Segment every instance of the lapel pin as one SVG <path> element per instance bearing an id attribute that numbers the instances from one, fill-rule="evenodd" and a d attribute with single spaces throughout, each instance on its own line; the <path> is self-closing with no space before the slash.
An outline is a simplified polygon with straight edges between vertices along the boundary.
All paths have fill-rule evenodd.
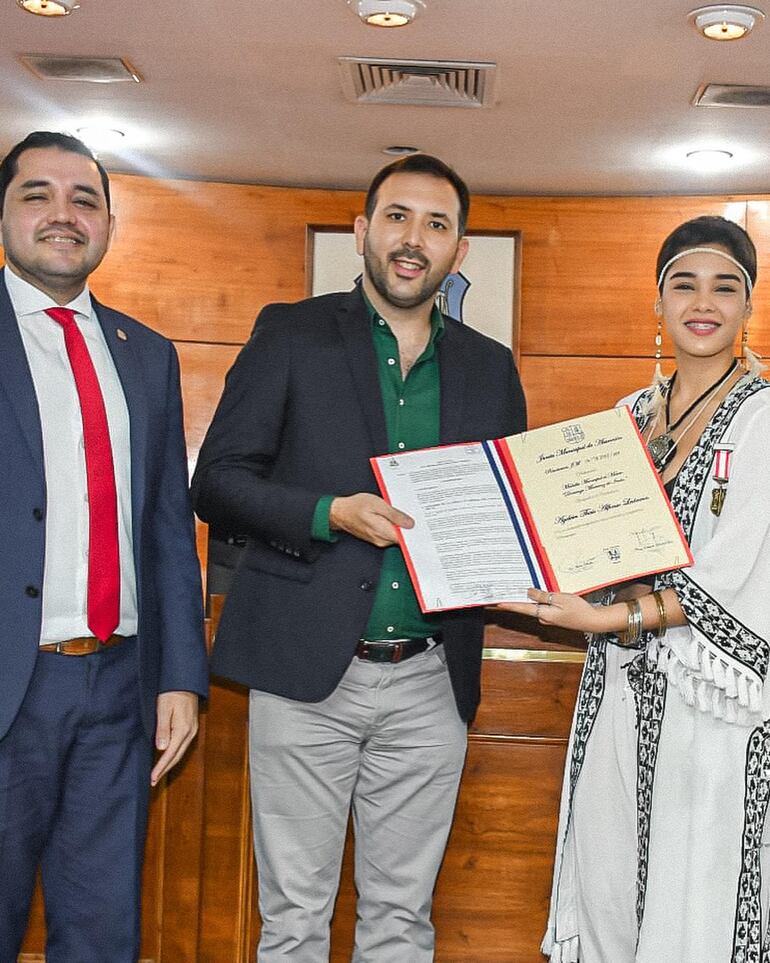
<path id="1" fill-rule="evenodd" d="M 127 341 L 128 340 L 127 335 L 121 328 L 117 328 L 116 333 L 118 338 L 123 341 Z"/>

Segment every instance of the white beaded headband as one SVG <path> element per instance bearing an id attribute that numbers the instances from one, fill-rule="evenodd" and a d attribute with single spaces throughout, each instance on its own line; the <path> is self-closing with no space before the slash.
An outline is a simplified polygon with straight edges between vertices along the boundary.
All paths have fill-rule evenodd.
<path id="1" fill-rule="evenodd" d="M 747 299 L 751 298 L 753 286 L 748 272 L 744 266 L 734 257 L 730 254 L 720 249 L 706 246 L 699 246 L 686 249 L 676 254 L 666 262 L 660 272 L 657 284 L 658 290 L 660 290 L 665 276 L 670 266 L 681 258 L 694 253 L 712 253 L 718 255 L 734 264 L 742 273 L 746 282 L 747 290 Z"/>

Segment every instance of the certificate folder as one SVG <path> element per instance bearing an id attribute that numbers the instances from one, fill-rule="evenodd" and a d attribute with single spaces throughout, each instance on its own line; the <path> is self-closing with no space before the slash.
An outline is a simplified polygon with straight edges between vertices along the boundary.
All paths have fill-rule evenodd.
<path id="1" fill-rule="evenodd" d="M 398 529 L 399 539 L 422 612 L 427 612 L 525 599 L 527 587 L 582 594 L 609 585 L 692 564 L 692 555 L 628 407 L 620 407 L 500 439 L 436 447 L 376 457 L 370 460 L 384 499 L 416 520 L 413 529 Z"/>

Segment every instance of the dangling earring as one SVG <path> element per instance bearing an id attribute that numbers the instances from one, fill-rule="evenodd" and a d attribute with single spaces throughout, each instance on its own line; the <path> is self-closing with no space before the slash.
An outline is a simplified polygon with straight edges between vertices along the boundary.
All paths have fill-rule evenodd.
<path id="1" fill-rule="evenodd" d="M 662 316 L 658 315 L 655 339 L 655 364 L 653 380 L 653 384 L 659 388 L 664 381 L 661 367 L 662 347 Z"/>
<path id="2" fill-rule="evenodd" d="M 656 415 L 662 409 L 664 402 L 664 397 L 662 391 L 662 387 L 666 382 L 661 369 L 662 347 L 662 322 L 661 303 L 659 299 L 655 304 L 655 309 L 658 314 L 655 341 L 655 365 L 653 378 L 651 387 L 652 393 L 647 407 L 647 411 L 650 416 Z"/>
<path id="3" fill-rule="evenodd" d="M 762 361 L 762 357 L 751 350 L 748 345 L 748 321 L 745 321 L 743 328 L 741 345 L 742 349 L 743 365 L 748 374 L 755 377 L 759 376 L 762 371 L 766 368 Z"/>

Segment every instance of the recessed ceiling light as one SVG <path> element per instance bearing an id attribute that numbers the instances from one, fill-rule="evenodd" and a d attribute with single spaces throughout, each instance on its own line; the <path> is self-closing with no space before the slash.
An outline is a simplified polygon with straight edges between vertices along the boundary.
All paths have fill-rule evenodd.
<path id="1" fill-rule="evenodd" d="M 393 145 L 382 149 L 382 153 L 392 156 L 404 156 L 419 153 L 420 149 L 416 147 L 410 146 Z"/>
<path id="2" fill-rule="evenodd" d="M 123 131 L 113 128 L 94 126 L 82 126 L 75 131 L 77 135 L 92 151 L 109 150 L 116 148 L 122 142 L 125 135 Z"/>
<path id="3" fill-rule="evenodd" d="M 690 166 L 697 170 L 707 173 L 714 172 L 724 169 L 734 157 L 733 153 L 727 150 L 721 149 L 698 149 L 687 152 L 686 156 Z"/>
<path id="4" fill-rule="evenodd" d="M 699 32 L 708 39 L 723 41 L 740 39 L 749 33 L 757 22 L 764 20 L 765 15 L 761 10 L 749 6 L 732 4 L 705 6 L 692 10 L 688 16 L 691 21 Z"/>
<path id="5" fill-rule="evenodd" d="M 28 12 L 42 16 L 52 17 L 69 15 L 75 9 L 79 9 L 79 3 L 75 0 L 17 0 L 18 5 Z"/>
<path id="6" fill-rule="evenodd" d="M 348 5 L 352 8 L 363 21 L 370 25 L 380 27 L 397 27 L 410 24 L 420 10 L 425 8 L 425 0 L 347 0 Z"/>

